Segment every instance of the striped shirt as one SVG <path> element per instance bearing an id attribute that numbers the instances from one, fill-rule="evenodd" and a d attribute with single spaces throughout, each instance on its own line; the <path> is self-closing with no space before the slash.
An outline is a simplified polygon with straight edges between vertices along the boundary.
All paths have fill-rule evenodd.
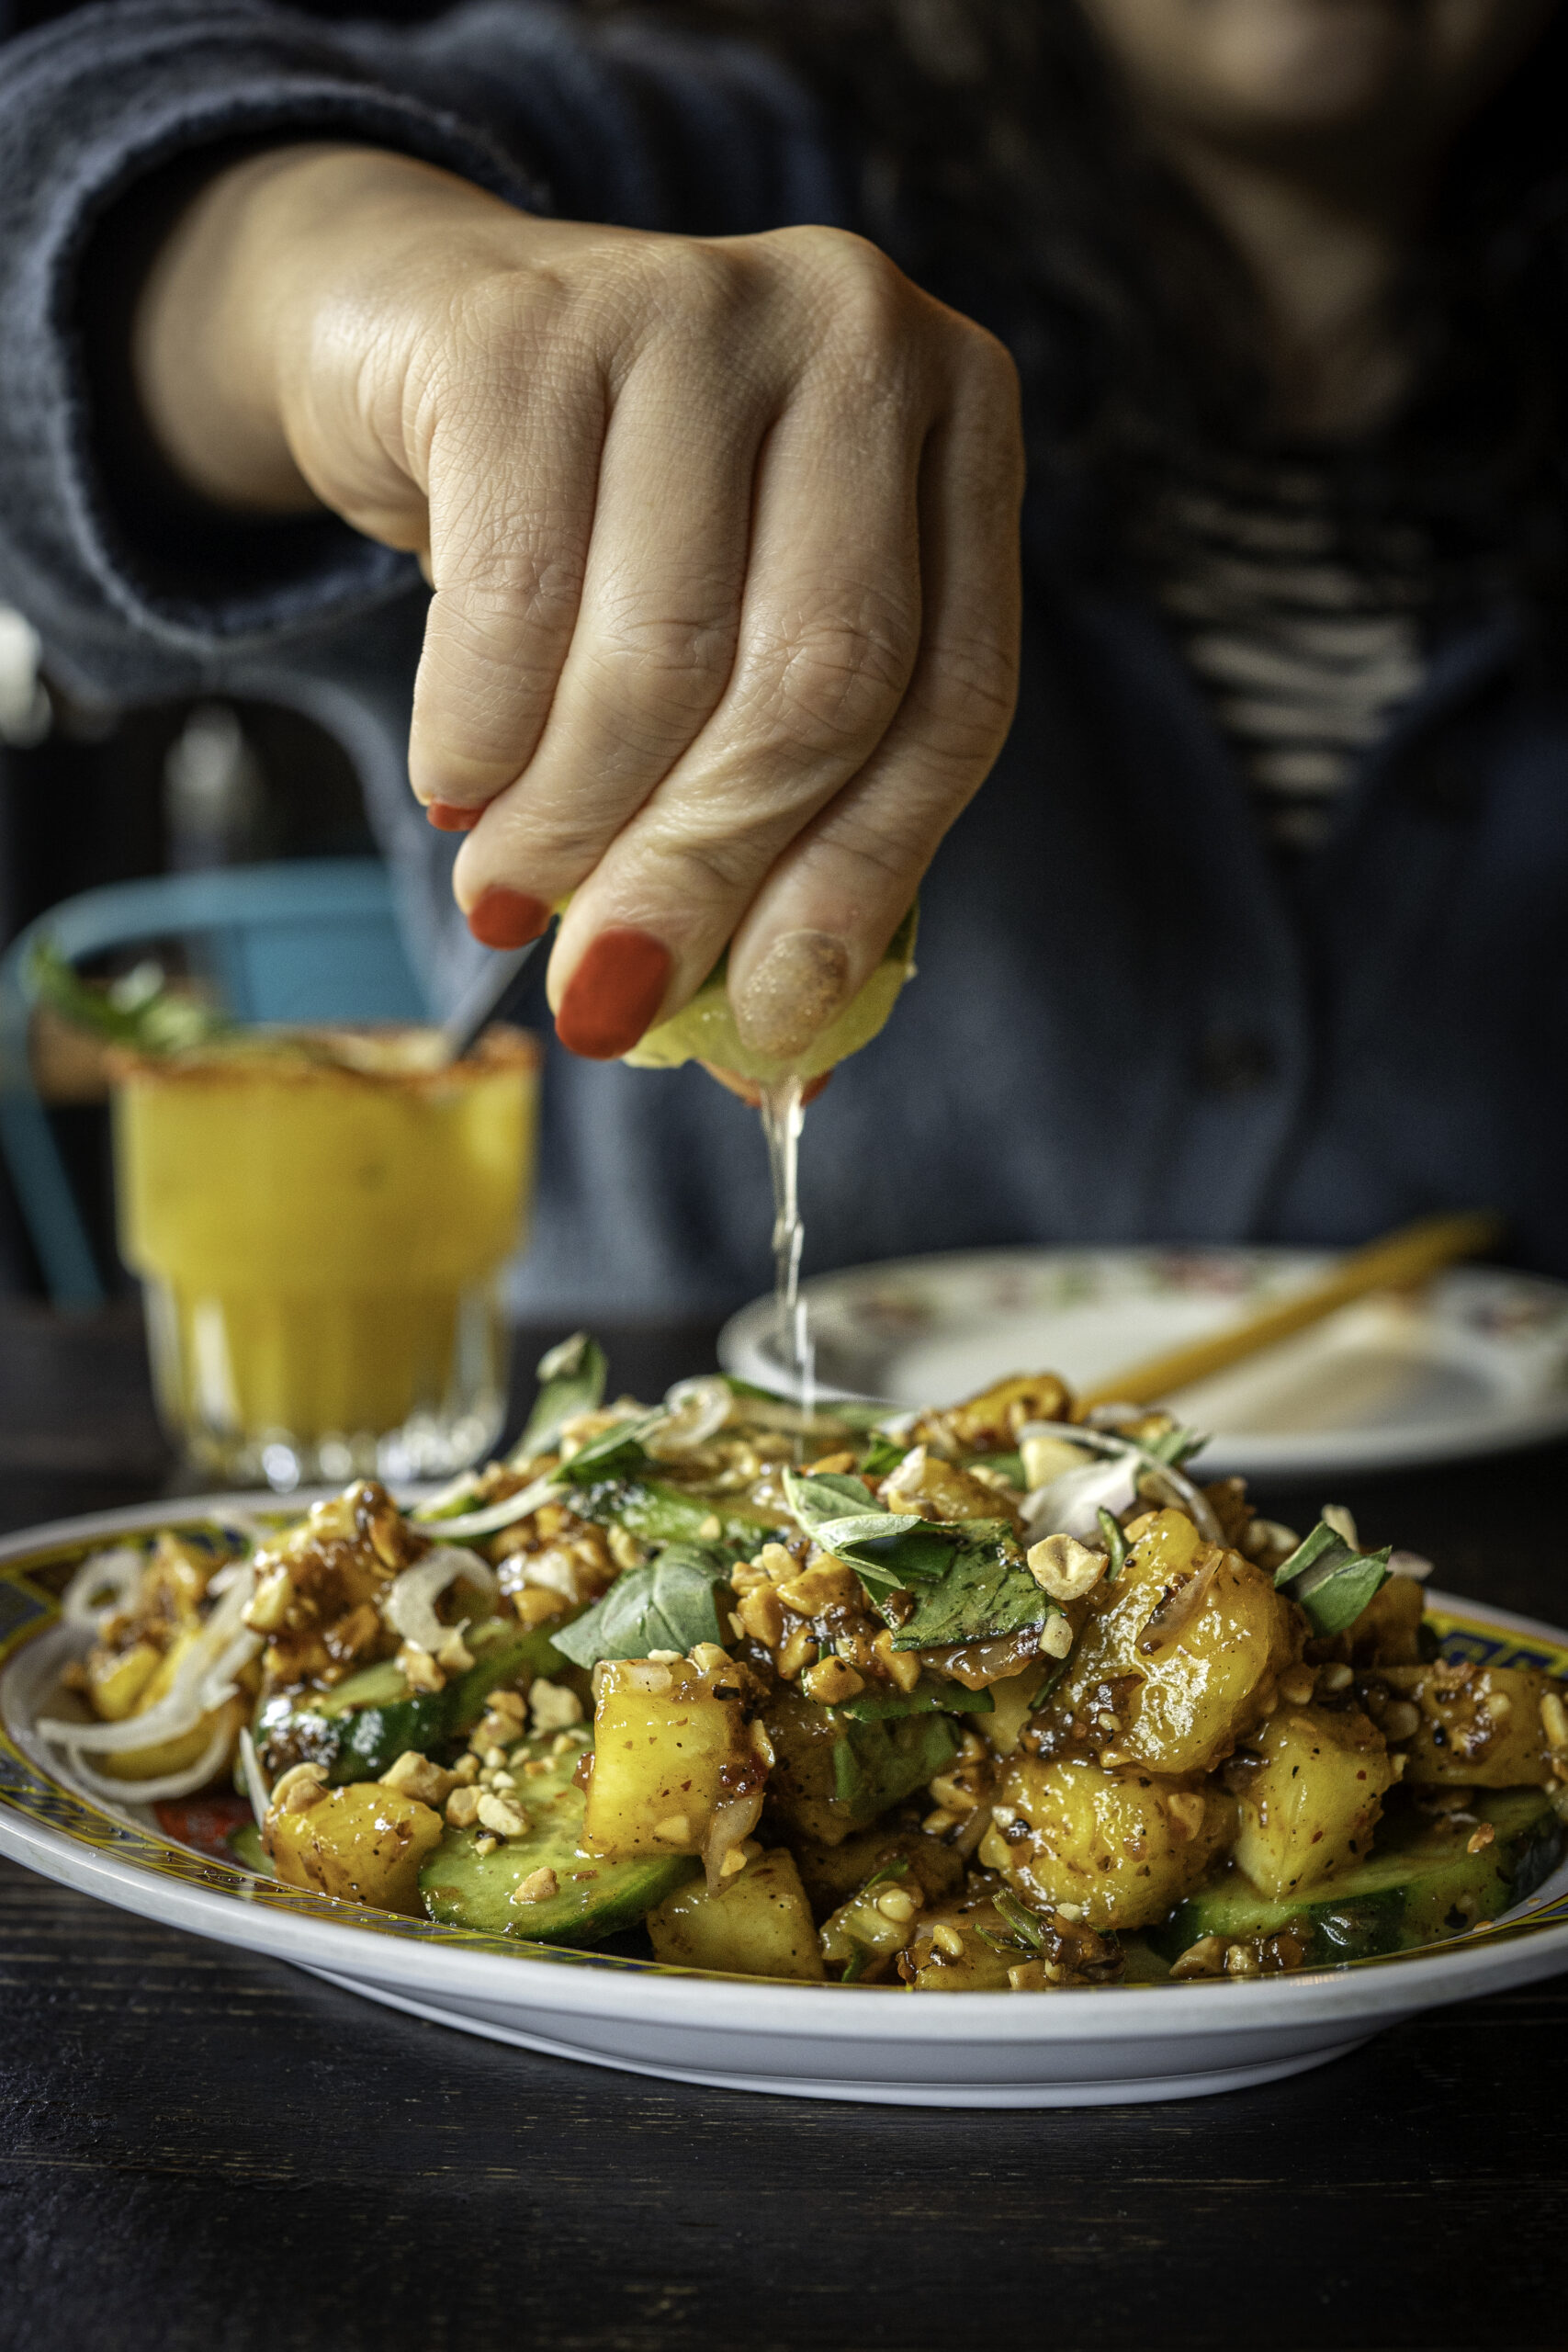
<path id="1" fill-rule="evenodd" d="M 1305 464 L 1237 468 L 1201 483 L 1180 483 L 1165 496 L 1156 597 L 1244 772 L 1261 820 L 1277 845 L 1288 851 L 1307 851 L 1323 839 L 1360 756 L 1420 686 L 1425 665 L 1422 619 L 1431 602 L 1431 562 L 1416 533 L 1382 526 L 1370 546 L 1350 555 L 1334 516 L 1325 474 Z"/>

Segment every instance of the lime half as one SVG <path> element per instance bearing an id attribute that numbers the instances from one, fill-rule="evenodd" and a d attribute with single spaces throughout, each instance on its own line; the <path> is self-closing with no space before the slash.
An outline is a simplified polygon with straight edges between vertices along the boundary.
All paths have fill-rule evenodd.
<path id="1" fill-rule="evenodd" d="M 797 1057 L 774 1058 L 748 1051 L 739 1036 L 728 992 L 728 953 L 680 1013 L 650 1029 L 622 1059 L 637 1068 L 669 1069 L 695 1058 L 757 1083 L 767 1084 L 793 1075 L 807 1080 L 824 1073 L 868 1044 L 884 1028 L 904 983 L 915 973 L 913 956 L 919 913 L 918 901 L 907 913 L 875 969 L 853 999 Z"/>

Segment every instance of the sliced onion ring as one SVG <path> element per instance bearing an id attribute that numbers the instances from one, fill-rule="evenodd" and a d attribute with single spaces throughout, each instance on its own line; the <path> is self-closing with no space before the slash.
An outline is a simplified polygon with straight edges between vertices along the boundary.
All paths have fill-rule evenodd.
<path id="1" fill-rule="evenodd" d="M 648 1452 L 657 1459 L 674 1459 L 697 1449 L 721 1430 L 731 1417 L 736 1401 L 727 1381 L 717 1374 L 687 1379 L 671 1386 L 663 1399 L 668 1419 L 645 1441 Z"/>
<path id="2" fill-rule="evenodd" d="M 500 1588 L 492 1568 L 474 1552 L 455 1544 L 441 1544 L 398 1575 L 380 1606 L 384 1621 L 401 1639 L 434 1654 L 447 1638 L 453 1628 L 443 1625 L 435 1614 L 434 1603 L 441 1594 L 458 1580 L 470 1584 L 491 1608 L 499 1604 Z"/>
<path id="3" fill-rule="evenodd" d="M 497 1532 L 529 1515 L 559 1493 L 557 1472 L 549 1472 L 540 1476 L 523 1489 L 499 1502 L 474 1512 L 438 1521 L 423 1521 L 418 1510 L 410 1515 L 414 1524 L 423 1527 L 427 1524 L 442 1538 L 476 1538 Z"/>
<path id="4" fill-rule="evenodd" d="M 220 1769 L 229 1755 L 233 1736 L 231 1726 L 221 1724 L 200 1758 L 184 1770 L 141 1781 L 111 1780 L 93 1771 L 74 1747 L 67 1750 L 67 1766 L 71 1775 L 93 1795 L 120 1804 L 145 1804 L 190 1794 L 204 1786 Z"/>
<path id="5" fill-rule="evenodd" d="M 179 1662 L 167 1693 L 152 1708 L 117 1722 L 74 1722 L 41 1716 L 35 1725 L 39 1737 L 75 1751 L 129 1753 L 184 1736 L 234 1693 L 234 1678 L 264 1647 L 262 1637 L 243 1625 L 243 1613 L 254 1589 L 254 1571 L 247 1567 L 247 1573 L 230 1587 Z"/>
<path id="6" fill-rule="evenodd" d="M 1074 1424 L 1066 1430 L 1062 1424 L 1040 1422 L 1026 1425 L 1018 1431 L 1017 1442 L 1034 1435 L 1066 1436 L 1071 1443 L 1108 1455 L 1133 1456 L 1139 1464 L 1138 1477 L 1156 1473 L 1165 1487 L 1167 1498 L 1174 1501 L 1191 1517 L 1206 1542 L 1223 1544 L 1224 1537 L 1207 1498 L 1179 1469 L 1164 1462 L 1135 1441 L 1083 1424 Z M 1026 1531 L 1030 1524 L 1029 1498 L 1024 1504 Z"/>
<path id="7" fill-rule="evenodd" d="M 264 1823 L 270 1801 L 270 1794 L 250 1728 L 243 1726 L 239 1735 L 238 1750 L 244 1789 L 258 1827 Z"/>
<path id="8" fill-rule="evenodd" d="M 722 1865 L 726 1856 L 752 1834 L 761 1815 L 765 1788 L 760 1784 L 750 1792 L 722 1797 L 715 1807 L 701 1853 L 709 1894 L 717 1894 L 722 1884 Z"/>
<path id="9" fill-rule="evenodd" d="M 111 1607 L 124 1607 L 135 1598 L 146 1563 L 146 1553 L 130 1546 L 118 1546 L 90 1554 L 80 1565 L 61 1600 L 62 1621 L 75 1625 L 96 1625 L 99 1616 Z"/>

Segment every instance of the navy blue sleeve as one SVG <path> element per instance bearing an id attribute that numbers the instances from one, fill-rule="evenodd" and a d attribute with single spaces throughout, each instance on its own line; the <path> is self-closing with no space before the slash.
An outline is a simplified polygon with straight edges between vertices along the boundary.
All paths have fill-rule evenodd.
<path id="1" fill-rule="evenodd" d="M 206 688 L 265 661 L 333 666 L 331 651 L 418 594 L 411 560 L 365 540 L 331 518 L 203 532 L 174 504 L 160 536 L 157 498 L 138 500 L 106 456 L 85 308 L 103 297 L 103 255 L 139 192 L 202 157 L 249 141 L 325 136 L 361 140 L 441 164 L 520 206 L 633 226 L 715 234 L 844 216 L 838 175 L 815 109 L 779 68 L 740 43 L 694 39 L 633 23 L 596 24 L 532 0 L 482 0 L 412 32 L 362 24 L 329 26 L 280 9 L 182 0 L 120 0 L 80 11 L 0 51 L 0 590 L 38 626 L 55 673 L 86 695 L 128 700 Z"/>

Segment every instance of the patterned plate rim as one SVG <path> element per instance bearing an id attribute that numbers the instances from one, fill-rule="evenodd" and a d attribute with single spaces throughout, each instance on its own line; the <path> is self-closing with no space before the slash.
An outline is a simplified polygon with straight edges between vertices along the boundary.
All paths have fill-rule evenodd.
<path id="1" fill-rule="evenodd" d="M 863 1995 L 892 1988 L 795 1984 L 690 1970 L 661 1962 L 514 1939 L 410 1918 L 291 1888 L 211 1858 L 101 1805 L 43 1767 L 17 1740 L 0 1704 L 0 1828 L 7 1816 L 44 1835 L 45 1841 L 102 1855 L 151 1879 L 168 1881 L 209 1899 L 243 1902 L 288 1919 L 322 1921 L 404 1944 L 434 1945 L 452 1956 L 493 1957 L 644 1979 L 682 1981 L 694 1990 L 728 1984 L 854 2007 L 858 2027 L 866 2023 Z M 251 1492 L 167 1500 L 48 1523 L 0 1538 L 0 1700 L 24 1649 L 60 1623 L 55 1586 L 90 1551 L 121 1535 L 138 1535 L 161 1527 L 198 1529 L 237 1510 L 260 1519 L 291 1517 L 315 1498 L 310 1491 L 285 1499 Z M 1373 1972 L 1423 1970 L 1548 1936 L 1559 1939 L 1568 1965 L 1568 1890 L 1500 1923 L 1483 1923 L 1436 1945 L 1263 1980 L 1224 1984 L 1228 1998 L 1343 1982 Z M 1568 1672 L 1568 1634 L 1506 1611 L 1433 1591 L 1427 1603 L 1444 1628 L 1444 1656 L 1483 1663 L 1540 1665 Z M 1204 1989 L 1206 1979 L 1184 1984 L 1079 1988 L 1078 2000 L 1136 1994 L 1142 2013 L 1155 1996 L 1187 1997 Z M 1000 2004 L 1003 1996 L 977 1993 L 955 1996 L 964 2003 Z"/>

